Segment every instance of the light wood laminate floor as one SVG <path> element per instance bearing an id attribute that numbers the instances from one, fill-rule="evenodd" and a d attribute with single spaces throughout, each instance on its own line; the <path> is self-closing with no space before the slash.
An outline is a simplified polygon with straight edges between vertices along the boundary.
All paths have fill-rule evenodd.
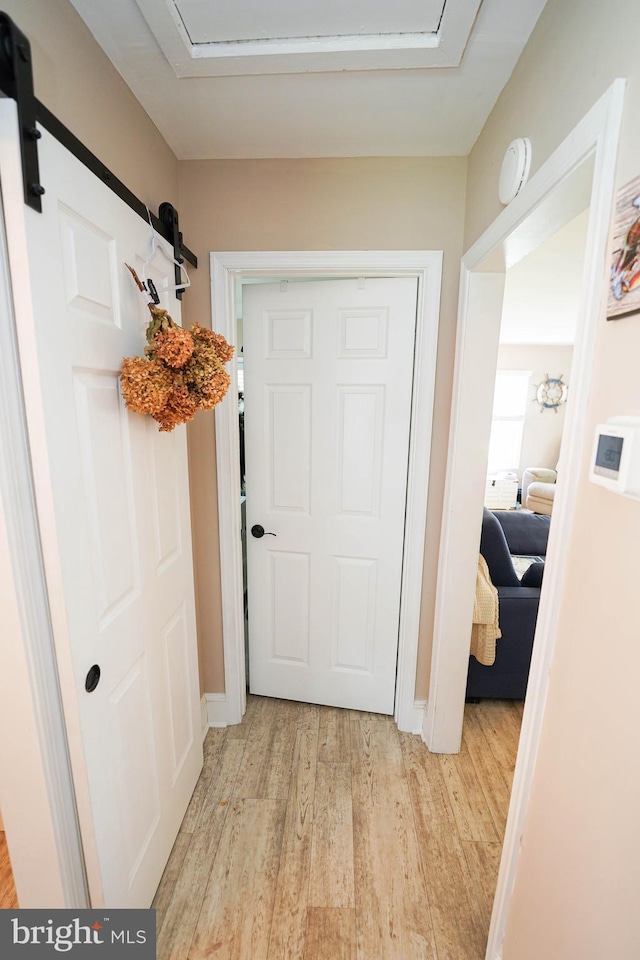
<path id="1" fill-rule="evenodd" d="M 523 705 L 500 700 L 467 705 L 462 753 L 453 757 L 430 754 L 418 736 L 399 733 L 390 717 L 249 696 L 247 712 L 241 725 L 209 731 L 205 741 L 205 764 L 156 896 L 159 960 L 483 960 L 496 881 Z"/>
<path id="2" fill-rule="evenodd" d="M 6 837 L 4 832 L 0 832 L 0 909 L 14 909 L 18 907 L 18 903 L 17 898 L 9 854 L 6 841 Z"/>

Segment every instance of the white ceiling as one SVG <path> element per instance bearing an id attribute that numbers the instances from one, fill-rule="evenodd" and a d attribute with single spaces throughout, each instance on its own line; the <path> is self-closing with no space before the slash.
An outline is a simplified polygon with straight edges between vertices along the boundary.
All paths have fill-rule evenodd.
<path id="1" fill-rule="evenodd" d="M 322 0 L 272 0 L 108 0 L 70 0 L 179 159 L 372 156 L 467 156 L 531 33 L 546 0 L 393 0 Z"/>

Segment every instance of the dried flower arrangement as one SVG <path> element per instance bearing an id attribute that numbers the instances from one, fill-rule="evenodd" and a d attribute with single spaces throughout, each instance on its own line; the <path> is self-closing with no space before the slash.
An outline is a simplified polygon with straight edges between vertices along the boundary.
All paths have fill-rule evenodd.
<path id="1" fill-rule="evenodd" d="M 177 325 L 168 312 L 148 301 L 151 319 L 146 332 L 147 344 L 144 357 L 129 357 L 124 359 L 120 376 L 123 395 L 127 408 L 135 412 L 151 415 L 160 425 L 160 431 L 170 432 L 178 425 L 192 419 L 198 409 L 211 409 L 223 399 L 230 385 L 230 377 L 223 365 L 232 359 L 234 351 L 222 335 L 194 323 L 189 332 Z M 141 292 L 147 293 L 134 269 L 126 264 Z"/>

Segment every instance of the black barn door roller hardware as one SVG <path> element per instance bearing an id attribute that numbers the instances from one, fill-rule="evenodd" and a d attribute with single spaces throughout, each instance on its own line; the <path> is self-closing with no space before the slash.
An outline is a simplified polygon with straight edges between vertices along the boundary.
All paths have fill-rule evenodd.
<path id="1" fill-rule="evenodd" d="M 50 133 L 135 212 L 148 223 L 150 218 L 154 229 L 173 246 L 175 260 L 181 262 L 186 261 L 196 268 L 198 264 L 196 255 L 184 245 L 178 222 L 178 213 L 171 203 L 161 203 L 158 216 L 148 213 L 146 205 L 134 194 L 66 127 L 35 97 L 30 42 L 6 13 L 0 11 L 0 91 L 6 96 L 16 101 L 19 126 L 25 203 L 38 213 L 42 212 L 42 197 L 46 190 L 40 179 L 38 156 L 38 141 L 41 136 L 38 123 Z M 176 284 L 181 282 L 180 268 L 175 266 Z M 181 299 L 183 291 L 178 289 L 176 296 Z"/>
<path id="2" fill-rule="evenodd" d="M 36 102 L 34 94 L 30 44 L 26 37 L 5 13 L 0 13 L 0 85 L 4 94 L 16 101 L 20 131 L 24 196 L 25 203 L 38 212 L 42 211 L 41 196 L 45 192 L 40 182 L 39 173 L 37 142 L 41 135 L 36 126 Z"/>

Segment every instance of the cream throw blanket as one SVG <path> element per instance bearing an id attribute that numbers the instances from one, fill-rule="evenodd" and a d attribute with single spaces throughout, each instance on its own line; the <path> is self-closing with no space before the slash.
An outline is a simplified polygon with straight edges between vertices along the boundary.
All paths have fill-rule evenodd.
<path id="1" fill-rule="evenodd" d="M 496 640 L 502 636 L 498 623 L 498 593 L 491 581 L 487 565 L 485 560 L 479 553 L 476 584 L 476 588 L 471 637 L 470 653 L 483 665 L 492 666 L 495 660 Z"/>

